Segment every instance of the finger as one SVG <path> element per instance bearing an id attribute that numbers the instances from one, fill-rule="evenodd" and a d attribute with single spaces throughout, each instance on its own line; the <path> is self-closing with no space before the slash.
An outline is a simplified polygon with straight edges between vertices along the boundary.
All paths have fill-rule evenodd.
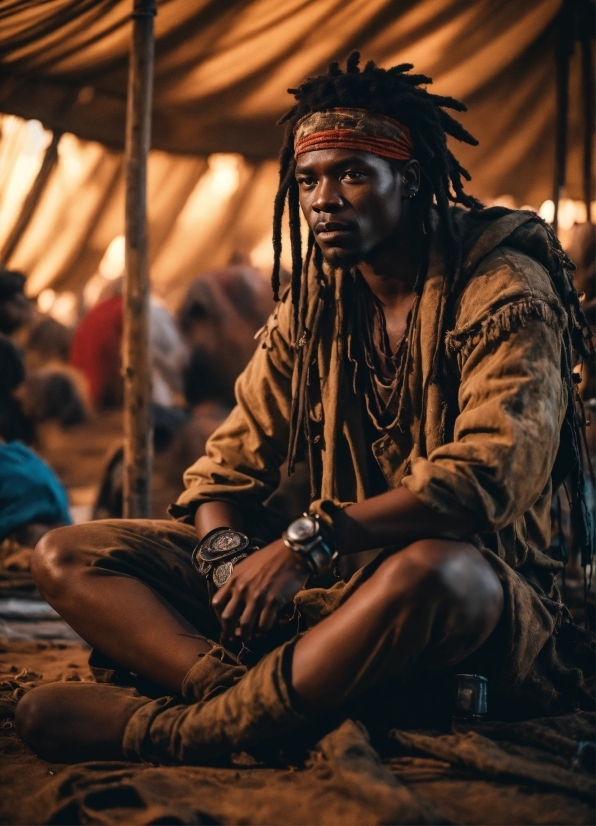
<path id="1" fill-rule="evenodd" d="M 235 591 L 226 606 L 221 613 L 220 620 L 224 635 L 231 639 L 235 635 L 235 631 L 239 618 L 243 611 L 245 606 L 245 594 L 239 591 Z"/>
<path id="2" fill-rule="evenodd" d="M 265 601 L 259 619 L 258 628 L 263 633 L 271 629 L 277 618 L 278 612 L 282 606 L 282 601 L 270 595 Z"/>
<path id="3" fill-rule="evenodd" d="M 253 634 L 254 626 L 261 612 L 262 600 L 258 599 L 253 599 L 247 602 L 239 621 L 240 633 L 243 640 L 246 641 L 250 640 Z"/>
<path id="4" fill-rule="evenodd" d="M 221 614 L 230 601 L 233 595 L 233 591 L 231 587 L 231 583 L 229 580 L 223 587 L 216 592 L 212 599 L 211 604 L 219 621 L 221 622 Z"/>

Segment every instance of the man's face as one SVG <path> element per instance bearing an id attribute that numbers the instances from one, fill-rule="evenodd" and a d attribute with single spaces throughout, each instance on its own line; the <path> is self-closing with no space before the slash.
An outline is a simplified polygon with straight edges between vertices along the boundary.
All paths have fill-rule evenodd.
<path id="1" fill-rule="evenodd" d="M 383 241 L 395 234 L 402 214 L 402 175 L 394 170 L 386 160 L 367 152 L 341 149 L 325 149 L 302 154 L 297 161 L 296 176 L 299 186 L 300 205 L 311 230 L 327 261 L 334 266 L 350 267 L 360 262 Z"/>

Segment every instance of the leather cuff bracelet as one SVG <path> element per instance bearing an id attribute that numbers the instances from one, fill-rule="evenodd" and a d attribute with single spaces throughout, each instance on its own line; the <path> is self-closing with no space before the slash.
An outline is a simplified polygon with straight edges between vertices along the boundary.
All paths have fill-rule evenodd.
<path id="1" fill-rule="evenodd" d="M 221 527 L 208 532 L 193 550 L 191 559 L 194 568 L 217 590 L 224 586 L 229 579 L 236 564 L 243 560 L 257 549 L 245 534 L 225 527 Z"/>
<path id="2" fill-rule="evenodd" d="M 292 551 L 301 555 L 305 561 L 313 575 L 319 575 L 328 568 L 333 560 L 337 557 L 337 553 L 330 538 L 316 515 L 304 513 L 303 516 L 293 521 L 283 535 L 284 544 Z"/>

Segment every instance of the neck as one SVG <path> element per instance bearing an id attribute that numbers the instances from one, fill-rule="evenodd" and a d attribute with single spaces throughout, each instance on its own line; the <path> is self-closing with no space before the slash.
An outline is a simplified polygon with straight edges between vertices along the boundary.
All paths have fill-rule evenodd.
<path id="1" fill-rule="evenodd" d="M 423 252 L 423 233 L 419 221 L 414 220 L 409 204 L 407 204 L 395 234 L 381 243 L 370 252 L 358 266 L 359 271 L 373 293 L 383 305 L 389 308 L 411 295 L 420 270 Z"/>

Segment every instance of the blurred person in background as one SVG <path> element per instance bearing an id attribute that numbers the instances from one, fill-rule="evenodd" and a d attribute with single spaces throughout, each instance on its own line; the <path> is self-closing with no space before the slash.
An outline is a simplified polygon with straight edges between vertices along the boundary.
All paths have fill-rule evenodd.
<path id="1" fill-rule="evenodd" d="M 25 376 L 24 362 L 21 351 L 13 341 L 6 336 L 0 334 L 0 438 L 4 441 L 19 441 L 29 445 L 35 439 L 35 430 L 32 420 L 27 416 L 17 395 L 18 388 L 22 386 Z"/>
<path id="2" fill-rule="evenodd" d="M 87 383 L 91 399 L 96 409 L 120 406 L 123 400 L 123 385 L 121 373 L 121 350 L 123 327 L 122 296 L 114 296 L 96 304 L 81 320 L 76 327 L 72 340 L 70 354 L 70 364 L 83 374 Z"/>
<path id="3" fill-rule="evenodd" d="M 0 333 L 7 335 L 13 335 L 32 320 L 34 311 L 31 303 L 24 293 L 25 277 L 21 272 L 0 269 Z"/>
<path id="4" fill-rule="evenodd" d="M 85 385 L 78 372 L 67 366 L 53 364 L 42 368 L 28 370 L 24 380 L 17 393 L 25 414 L 34 425 L 52 421 L 56 422 L 65 429 L 85 421 L 88 415 L 88 404 Z"/>
<path id="5" fill-rule="evenodd" d="M 70 343 L 70 330 L 50 317 L 39 315 L 24 294 L 25 277 L 19 272 L 0 270 L 0 438 L 7 442 L 17 441 L 38 446 L 38 426 L 46 422 L 54 421 L 64 428 L 86 420 L 87 404 L 79 375 L 66 365 Z"/>
<path id="6" fill-rule="evenodd" d="M 182 489 L 182 475 L 187 466 L 189 456 L 198 457 L 204 455 L 207 439 L 225 419 L 230 411 L 229 394 L 222 382 L 211 356 L 200 347 L 195 347 L 183 372 L 183 385 L 186 410 L 165 407 L 154 403 L 152 407 L 154 460 L 153 465 L 151 511 L 153 518 L 165 518 L 168 505 L 179 496 Z M 120 444 L 108 459 L 93 510 L 93 519 L 120 518 L 123 512 L 123 448 Z"/>
<path id="7" fill-rule="evenodd" d="M 270 294 L 259 271 L 249 265 L 236 265 L 210 272 L 198 278 L 190 285 L 178 311 L 178 324 L 191 351 L 197 347 L 209 355 L 225 387 L 227 398 L 233 402 L 233 387 L 236 379 L 248 362 L 254 351 L 255 334 L 264 323 L 272 307 Z"/>
<path id="8" fill-rule="evenodd" d="M 96 409 L 120 407 L 123 402 L 122 353 L 123 323 L 123 304 L 120 281 L 110 283 L 110 290 L 115 293 L 100 301 L 86 313 L 75 329 L 70 350 L 70 364 L 82 372 L 87 382 L 91 399 Z M 172 316 L 162 304 L 152 298 L 150 305 L 150 344 L 152 364 L 152 398 L 155 403 L 168 407 L 174 406 L 182 399 L 182 370 L 187 358 L 187 352 Z"/>
<path id="9" fill-rule="evenodd" d="M 22 571 L 28 571 L 30 551 L 44 534 L 53 527 L 70 524 L 67 496 L 63 486 L 47 463 L 28 446 L 35 440 L 35 423 L 27 414 L 17 395 L 25 379 L 25 369 L 21 351 L 6 335 L 0 336 L 0 568 L 16 566 Z M 24 557 L 15 547 L 14 543 L 29 549 Z M 13 540 L 6 547 L 5 540 Z"/>
<path id="10" fill-rule="evenodd" d="M 23 344 L 25 362 L 27 370 L 36 369 L 50 365 L 67 365 L 69 361 L 71 344 L 73 332 L 70 328 L 50 316 L 38 314 L 30 324 L 26 338 Z"/>
<path id="11" fill-rule="evenodd" d="M 33 450 L 16 441 L 8 442 L 0 441 L 0 542 L 12 536 L 22 545 L 33 548 L 42 536 L 54 527 L 71 524 L 68 508 L 68 499 L 65 489 L 52 470 Z"/>
<path id="12" fill-rule="evenodd" d="M 11 337 L 22 347 L 26 368 L 37 368 L 51 363 L 64 364 L 68 363 L 72 333 L 66 326 L 50 316 L 39 313 L 32 302 L 24 295 L 25 276 L 19 272 L 0 269 L 0 333 Z"/>

